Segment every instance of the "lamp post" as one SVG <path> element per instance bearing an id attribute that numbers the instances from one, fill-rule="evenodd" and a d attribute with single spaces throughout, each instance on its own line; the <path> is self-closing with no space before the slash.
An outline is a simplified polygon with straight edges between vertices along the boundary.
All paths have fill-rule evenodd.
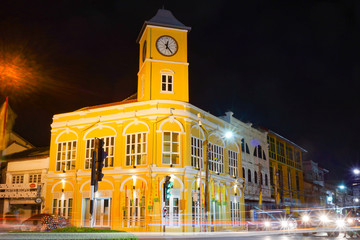
<path id="1" fill-rule="evenodd" d="M 341 214 L 343 209 L 344 207 L 344 203 L 345 205 L 344 200 L 344 195 L 343 191 L 341 195 L 342 199 L 342 205 Z M 342 191 L 346 189 L 346 186 L 342 184 L 337 187 L 341 190 L 339 191 Z M 337 198 L 337 196 L 335 196 L 336 204 L 338 203 Z M 337 188 L 335 191 L 336 194 L 337 190 Z M 337 205 L 336 206 L 337 208 Z"/>
<path id="2" fill-rule="evenodd" d="M 205 135 L 205 140 L 203 144 L 203 146 L 205 146 L 205 174 L 205 189 L 204 193 L 205 197 L 205 207 L 204 205 L 205 213 L 205 218 L 206 226 L 208 223 L 209 203 L 209 186 L 208 182 L 209 178 L 209 166 L 208 162 L 209 158 L 209 136 L 210 132 L 204 127 L 201 121 L 201 116 L 199 112 L 198 115 L 198 120 L 199 128 L 203 129 L 206 134 Z M 224 136 L 223 138 L 229 139 L 233 137 L 233 133 L 231 131 L 227 131 Z M 202 186 L 200 183 L 200 195 L 202 194 Z M 200 166 L 200 181 L 201 183 L 201 173 L 202 169 Z M 206 231 L 208 230 L 207 226 L 205 227 Z M 202 201 L 201 203 L 200 207 L 202 207 Z M 202 212 L 202 208 L 200 208 L 201 213 Z M 216 130 L 215 129 L 211 131 L 211 132 Z M 201 201 L 203 200 L 200 198 Z M 202 216 L 202 214 L 199 215 Z"/>

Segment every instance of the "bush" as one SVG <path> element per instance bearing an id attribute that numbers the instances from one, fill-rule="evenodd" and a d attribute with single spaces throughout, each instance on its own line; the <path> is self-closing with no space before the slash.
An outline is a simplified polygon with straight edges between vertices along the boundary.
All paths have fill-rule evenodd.
<path id="1" fill-rule="evenodd" d="M 78 227 L 70 226 L 72 227 L 68 227 L 56 229 L 51 230 L 51 232 L 56 233 L 92 233 L 111 232 L 115 233 L 117 232 L 121 233 L 121 232 L 125 233 L 125 231 L 114 230 L 104 229 L 99 229 L 87 227 Z M 132 234 L 131 233 L 127 233 L 127 235 L 122 237 L 123 236 L 119 236 L 107 238 L 102 238 L 100 239 L 117 240 L 135 240 L 139 239 Z"/>

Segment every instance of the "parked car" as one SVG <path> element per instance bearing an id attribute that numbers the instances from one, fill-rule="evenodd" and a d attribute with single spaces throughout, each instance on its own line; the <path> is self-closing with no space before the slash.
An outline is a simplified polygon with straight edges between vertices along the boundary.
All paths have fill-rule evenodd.
<path id="1" fill-rule="evenodd" d="M 60 216 L 53 215 L 49 214 L 37 214 L 24 221 L 21 225 L 20 231 L 51 231 L 52 229 L 63 228 L 71 225 L 70 224 L 69 221 Z"/>

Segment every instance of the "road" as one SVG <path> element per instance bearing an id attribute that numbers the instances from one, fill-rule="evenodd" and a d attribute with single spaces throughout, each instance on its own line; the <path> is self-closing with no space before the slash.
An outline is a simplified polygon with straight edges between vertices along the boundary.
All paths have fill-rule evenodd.
<path id="1" fill-rule="evenodd" d="M 218 239 L 225 240 L 273 240 L 323 240 L 327 239 L 336 240 L 344 240 L 343 233 L 340 233 L 339 237 L 328 237 L 325 233 L 309 236 L 304 236 L 301 234 L 278 232 L 245 232 L 229 233 L 213 232 L 211 233 L 194 234 L 192 233 L 169 233 L 165 234 L 159 233 L 133 233 L 141 240 L 152 240 L 156 239 L 175 240 L 185 239 L 214 240 Z M 13 239 L 24 239 L 28 240 L 37 239 L 108 239 L 120 239 L 129 236 L 127 233 L 0 233 L 0 240 Z"/>

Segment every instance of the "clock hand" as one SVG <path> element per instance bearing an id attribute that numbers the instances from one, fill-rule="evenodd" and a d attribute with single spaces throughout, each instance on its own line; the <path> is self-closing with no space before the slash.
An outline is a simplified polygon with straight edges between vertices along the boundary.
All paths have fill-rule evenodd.
<path id="1" fill-rule="evenodd" d="M 172 55 L 173 53 L 169 47 L 168 44 L 170 42 L 166 42 L 165 45 L 167 50 L 168 49 L 171 53 Z"/>

